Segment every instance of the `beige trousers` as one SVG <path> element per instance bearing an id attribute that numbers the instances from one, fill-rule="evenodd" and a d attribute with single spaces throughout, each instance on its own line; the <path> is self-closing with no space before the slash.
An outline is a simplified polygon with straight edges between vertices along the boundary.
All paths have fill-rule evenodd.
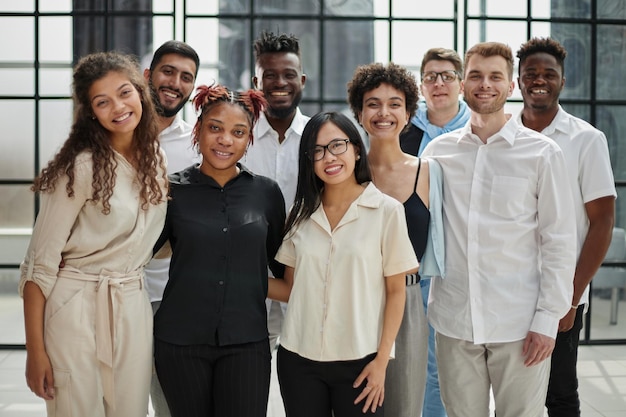
<path id="1" fill-rule="evenodd" d="M 478 344 L 452 338 L 436 333 L 436 349 L 441 395 L 448 417 L 489 417 L 490 388 L 493 392 L 497 417 L 543 417 L 550 367 L 550 358 L 533 367 L 526 367 L 522 356 L 523 340 L 514 342 Z"/>
<path id="2" fill-rule="evenodd" d="M 152 361 L 152 312 L 141 273 L 121 276 L 117 274 L 104 272 L 98 277 L 62 270 L 52 292 L 46 302 L 44 338 L 46 347 L 53 369 L 55 392 L 55 399 L 47 402 L 48 417 L 145 417 L 147 413 Z"/>

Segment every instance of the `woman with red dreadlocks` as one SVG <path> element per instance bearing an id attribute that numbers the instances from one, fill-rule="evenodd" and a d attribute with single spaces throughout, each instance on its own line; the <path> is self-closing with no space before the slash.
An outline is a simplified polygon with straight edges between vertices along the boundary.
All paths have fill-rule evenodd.
<path id="1" fill-rule="evenodd" d="M 270 360 L 265 303 L 268 287 L 268 265 L 276 277 L 283 277 L 283 272 L 274 257 L 281 242 L 285 218 L 284 200 L 277 183 L 268 178 L 253 174 L 238 162 L 252 143 L 252 129 L 267 101 L 259 91 L 234 92 L 220 85 L 199 86 L 193 104 L 199 115 L 193 133 L 193 142 L 202 157 L 201 162 L 171 176 L 171 195 L 164 230 L 157 247 L 169 240 L 172 251 L 169 279 L 160 308 L 155 317 L 155 360 L 157 373 L 170 409 L 173 416 L 265 417 L 270 383 Z"/>

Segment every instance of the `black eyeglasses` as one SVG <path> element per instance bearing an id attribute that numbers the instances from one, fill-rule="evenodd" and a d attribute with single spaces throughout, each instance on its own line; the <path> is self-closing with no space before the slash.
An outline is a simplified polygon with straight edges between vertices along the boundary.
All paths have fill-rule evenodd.
<path id="1" fill-rule="evenodd" d="M 447 70 L 440 72 L 427 72 L 422 75 L 422 82 L 426 84 L 434 84 L 439 76 L 441 76 L 443 83 L 451 83 L 455 81 L 459 75 L 456 71 L 452 70 Z"/>
<path id="2" fill-rule="evenodd" d="M 342 154 L 346 152 L 348 148 L 349 139 L 332 139 L 328 144 L 324 146 L 320 145 L 315 146 L 312 151 L 308 152 L 313 161 L 318 161 L 323 159 L 325 155 L 325 151 L 327 150 L 333 155 L 338 155 Z"/>

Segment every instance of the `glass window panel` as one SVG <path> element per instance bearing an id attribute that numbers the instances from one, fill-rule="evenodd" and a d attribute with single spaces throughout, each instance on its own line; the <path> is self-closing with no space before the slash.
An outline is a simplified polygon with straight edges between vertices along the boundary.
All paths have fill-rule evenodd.
<path id="1" fill-rule="evenodd" d="M 594 124 L 598 129 L 602 130 L 607 138 L 611 158 L 611 162 L 613 169 L 615 179 L 623 181 L 626 180 L 626 143 L 623 139 L 626 135 L 626 106 L 598 106 L 596 110 L 596 120 Z"/>
<path id="2" fill-rule="evenodd" d="M 277 14 L 281 15 L 288 14 L 319 14 L 320 1 L 300 0 L 263 0 L 263 1 L 254 1 L 254 12 L 268 14 Z M 346 0 L 326 0 L 326 6 L 331 9 L 341 3 L 345 3 Z M 351 0 L 346 1 L 353 3 Z"/>
<path id="3" fill-rule="evenodd" d="M 39 92 L 41 96 L 62 96 L 71 97 L 72 74 L 73 74 L 72 68 L 44 68 L 40 69 L 40 77 Z"/>
<path id="4" fill-rule="evenodd" d="M 389 33 L 390 29 L 390 22 L 381 20 L 376 20 L 378 21 L 374 21 L 374 35 L 373 39 L 374 49 L 374 62 L 385 62 L 390 61 L 390 57 L 391 53 L 390 48 L 390 37 Z"/>
<path id="5" fill-rule="evenodd" d="M 626 18 L 626 3 L 622 1 L 608 0 L 597 0 L 597 13 L 599 18 L 612 19 L 622 19 Z"/>
<path id="6" fill-rule="evenodd" d="M 617 186 L 616 188 L 618 196 L 616 200 L 615 199 L 616 205 L 616 212 L 615 227 L 626 229 L 626 186 Z"/>
<path id="7" fill-rule="evenodd" d="M 61 100 L 40 100 L 40 137 L 39 141 L 40 153 L 40 168 L 43 168 L 59 149 L 68 136 L 71 126 L 73 118 L 73 109 L 72 100 L 67 99 Z"/>
<path id="8" fill-rule="evenodd" d="M 501 42 L 510 46 L 514 56 L 516 51 L 523 42 L 527 41 L 526 22 L 517 22 L 497 20 L 489 20 L 484 23 L 476 20 L 468 21 L 468 49 L 477 43 L 487 41 Z"/>
<path id="9" fill-rule="evenodd" d="M 624 82 L 624 68 L 626 68 L 626 26 L 610 25 L 598 25 L 597 32 L 597 67 L 596 86 L 598 99 L 610 99 L 623 100 L 626 95 L 626 86 Z M 591 54 L 592 50 L 587 50 L 587 53 Z"/>
<path id="10" fill-rule="evenodd" d="M 324 3 L 325 7 L 324 14 L 336 16 L 348 15 L 353 16 L 372 16 L 374 13 L 374 7 L 373 3 L 389 3 L 387 2 L 376 1 L 370 0 L 326 0 Z"/>
<path id="11" fill-rule="evenodd" d="M 548 22 L 532 22 L 531 25 L 531 33 L 530 37 L 550 37 L 552 32 L 552 24 Z"/>
<path id="12" fill-rule="evenodd" d="M 34 151 L 34 100 L 0 100 L 0 125 L 2 125 L 4 130 L 0 142 L 0 178 L 5 179 L 32 179 L 34 175 L 34 163 L 33 159 Z"/>
<path id="13" fill-rule="evenodd" d="M 485 14 L 489 16 L 516 17 L 526 17 L 528 13 L 526 1 L 480 0 L 468 0 L 468 14 L 475 15 Z"/>
<path id="14" fill-rule="evenodd" d="M 42 62 L 53 62 L 72 63 L 72 58 L 73 30 L 71 17 L 43 17 L 39 19 L 39 60 Z"/>
<path id="15" fill-rule="evenodd" d="M 34 18 L 30 17 L 2 17 L 0 20 L 0 51 L 2 51 L 0 58 L 3 62 L 10 61 L 34 61 Z M 10 3 L 21 3 L 14 1 Z"/>
<path id="16" fill-rule="evenodd" d="M 157 16 L 153 18 L 152 46 L 150 51 L 147 55 L 149 56 L 148 61 L 148 67 L 152 58 L 153 52 L 160 46 L 165 42 L 169 40 L 175 39 L 174 28 L 174 18 L 170 17 L 161 17 Z"/>
<path id="17" fill-rule="evenodd" d="M 320 40 L 320 24 L 318 21 L 289 19 L 290 20 L 274 19 L 261 19 L 254 22 L 254 29 L 255 38 L 263 30 L 268 30 L 277 33 L 282 33 L 293 34 L 299 39 L 303 70 L 307 77 L 305 88 L 303 92 L 303 96 L 308 99 L 316 99 L 320 97 L 320 54 L 322 46 Z M 328 44 L 327 49 L 344 48 L 352 47 L 349 42 L 336 43 L 336 39 L 344 39 L 342 38 L 334 38 L 332 43 Z M 251 52 L 253 50 L 252 43 L 252 39 L 248 44 Z M 351 22 L 341 22 L 350 28 Z M 337 25 L 330 25 L 334 28 Z M 347 49 L 343 49 L 345 54 Z M 344 56 L 340 59 L 348 58 Z"/>
<path id="18" fill-rule="evenodd" d="M 153 0 L 152 7 L 152 11 L 155 13 L 169 13 L 174 12 L 175 8 L 175 0 Z M 187 1 L 189 4 L 189 0 Z"/>
<path id="19" fill-rule="evenodd" d="M 390 16 L 390 12 L 389 3 L 388 1 L 373 1 L 373 15 L 377 17 L 386 17 Z"/>
<path id="20" fill-rule="evenodd" d="M 589 76 L 591 68 L 591 55 L 592 51 L 591 44 L 591 25 L 554 23 L 551 26 L 551 36 L 562 44 L 567 51 L 567 57 L 565 63 L 565 75 L 566 81 L 565 86 L 561 95 L 562 98 L 583 99 L 590 99 L 590 85 L 591 81 Z"/>
<path id="21" fill-rule="evenodd" d="M 551 17 L 568 18 L 591 18 L 591 0 L 551 0 Z"/>
<path id="22" fill-rule="evenodd" d="M 34 194 L 30 189 L 30 185 L 0 185 L 0 239 L 5 239 L 7 234 L 16 236 L 11 238 L 14 243 L 28 243 L 28 241 L 24 242 L 22 236 L 29 231 L 33 224 L 34 220 Z M 19 252 L 15 252 L 14 246 L 0 249 L 0 264 L 19 263 L 22 259 L 26 251 L 26 247 L 19 246 Z"/>
<path id="23" fill-rule="evenodd" d="M 551 12 L 551 1 L 541 0 L 532 0 L 531 9 L 531 13 L 533 18 L 550 18 Z"/>
<path id="24" fill-rule="evenodd" d="M 454 48 L 454 24 L 450 22 L 411 22 L 397 21 L 392 23 L 392 37 L 393 41 L 392 48 L 392 61 L 405 66 L 413 70 L 418 74 L 423 56 L 428 49 L 435 47 Z M 420 40 L 412 42 L 405 42 L 406 39 Z"/>
<path id="25" fill-rule="evenodd" d="M 194 28 L 189 28 L 189 34 L 193 30 L 194 38 L 198 40 L 192 43 L 192 37 L 187 37 L 192 46 L 200 45 L 201 50 L 196 49 L 201 58 L 201 67 L 213 69 L 219 71 L 219 76 L 216 81 L 232 89 L 238 90 L 242 89 L 241 78 L 250 78 L 249 70 L 250 66 L 251 46 L 248 21 L 240 19 L 220 19 L 218 24 L 218 19 L 212 19 L 208 22 L 204 19 L 194 19 Z M 200 32 L 204 32 L 201 37 L 197 37 Z M 206 57 L 210 57 L 208 63 Z M 206 42 L 207 38 L 211 42 Z"/>
<path id="26" fill-rule="evenodd" d="M 8 96 L 14 95 L 21 96 L 34 96 L 34 81 L 35 77 L 34 69 L 30 68 L 0 68 L 0 94 Z"/>
<path id="27" fill-rule="evenodd" d="M 39 12 L 72 12 L 72 0 L 48 0 L 44 1 L 39 1 Z"/>
<path id="28" fill-rule="evenodd" d="M 200 64 L 201 68 L 211 68 L 215 69 L 219 68 L 220 46 L 220 36 L 224 36 L 227 40 L 229 36 L 238 36 L 226 25 L 220 26 L 218 19 L 207 19 L 191 18 L 187 20 L 185 38 L 186 42 L 194 48 L 200 57 Z M 224 32 L 220 35 L 220 31 Z M 201 81 L 200 77 L 197 78 Z"/>
<path id="29" fill-rule="evenodd" d="M 221 8 L 226 8 L 231 7 L 228 5 L 236 6 L 240 7 L 247 8 L 247 4 L 250 0 L 221 0 L 217 1 L 213 0 L 212 1 L 202 0 L 186 0 L 185 5 L 185 13 L 190 14 L 217 14 Z"/>
<path id="30" fill-rule="evenodd" d="M 322 82 L 325 98 L 333 100 L 346 100 L 347 94 L 347 88 L 346 84 L 352 77 L 357 66 L 373 62 L 374 53 L 373 49 L 374 29 L 372 21 L 351 21 L 347 22 L 335 21 L 329 21 L 324 24 L 324 46 L 324 66 L 323 70 L 324 78 Z M 335 42 L 340 38 L 343 42 Z"/>
<path id="31" fill-rule="evenodd" d="M 430 2 L 417 2 L 414 0 L 394 0 L 392 7 L 392 17 L 409 18 L 454 18 L 454 0 L 442 0 Z"/>
<path id="32" fill-rule="evenodd" d="M 2 5 L 2 12 L 34 12 L 35 8 L 35 4 L 34 0 L 22 0 L 20 1 L 4 1 Z"/>
<path id="33" fill-rule="evenodd" d="M 19 269 L 15 268 L 13 269 L 0 269 L 0 328 L 2 328 L 2 332 L 0 332 L 0 344 L 25 344 L 23 304 L 22 299 L 17 292 L 19 277 Z M 8 245 L 2 243 L 0 250 L 4 250 Z M 10 406 L 4 408 L 11 408 Z"/>

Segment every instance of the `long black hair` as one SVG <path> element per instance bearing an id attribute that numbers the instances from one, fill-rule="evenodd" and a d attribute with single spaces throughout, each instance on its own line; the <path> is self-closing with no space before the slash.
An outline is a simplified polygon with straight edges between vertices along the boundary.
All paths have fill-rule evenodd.
<path id="1" fill-rule="evenodd" d="M 360 135 L 353 122 L 345 115 L 334 111 L 317 113 L 308 122 L 303 131 L 299 151 L 299 172 L 295 199 L 291 210 L 287 219 L 284 234 L 285 236 L 299 224 L 310 217 L 320 205 L 324 183 L 315 173 L 312 156 L 319 132 L 323 125 L 327 123 L 332 123 L 345 133 L 350 142 L 357 148 L 357 153 L 360 157 L 355 162 L 354 174 L 358 185 L 371 180 L 371 174 L 367 158 L 367 151 Z"/>

